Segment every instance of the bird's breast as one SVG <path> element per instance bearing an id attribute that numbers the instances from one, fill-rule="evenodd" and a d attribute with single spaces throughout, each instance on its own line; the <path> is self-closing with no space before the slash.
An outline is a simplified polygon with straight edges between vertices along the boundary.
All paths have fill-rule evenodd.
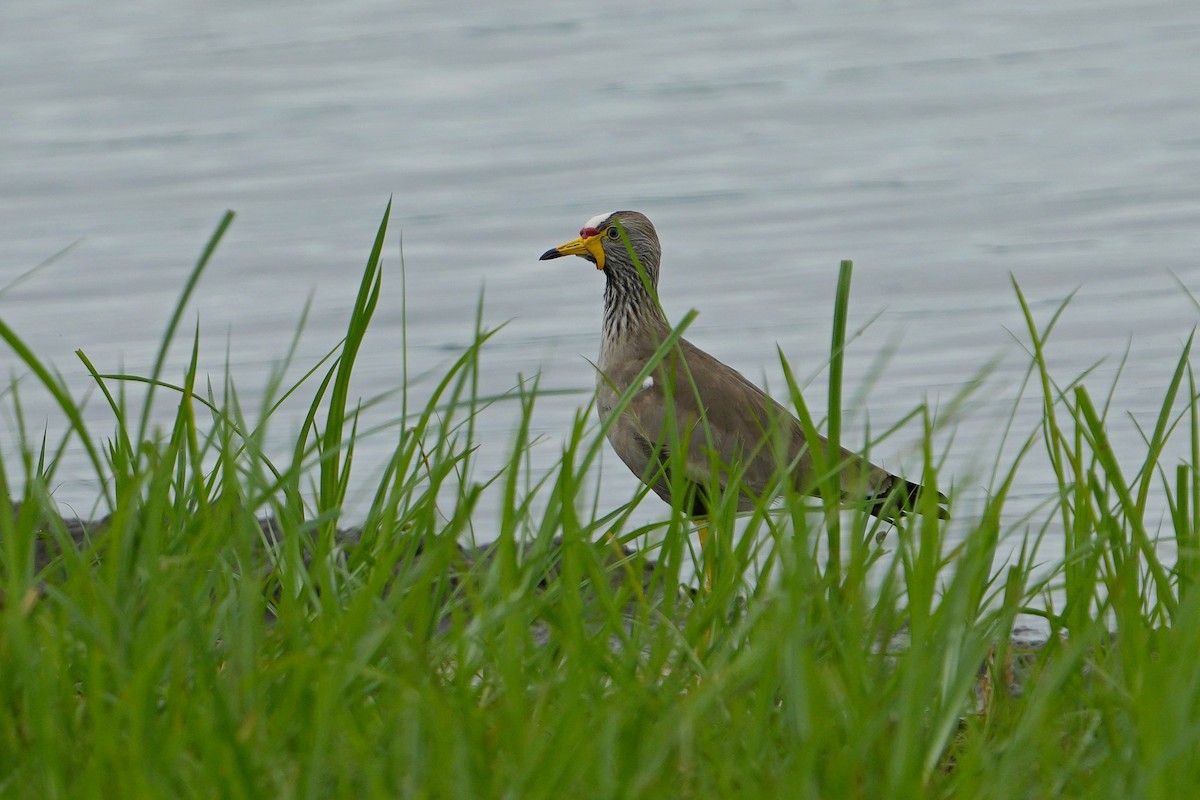
<path id="1" fill-rule="evenodd" d="M 621 387 L 616 386 L 603 370 L 597 369 L 597 407 L 599 415 L 602 420 L 607 420 L 612 413 L 618 402 L 623 391 Z"/>
<path id="2" fill-rule="evenodd" d="M 640 370 L 641 362 L 625 353 L 606 338 L 602 343 L 597 365 L 596 383 L 597 389 L 597 406 L 601 418 L 607 420 L 623 394 L 629 389 L 631 377 Z"/>

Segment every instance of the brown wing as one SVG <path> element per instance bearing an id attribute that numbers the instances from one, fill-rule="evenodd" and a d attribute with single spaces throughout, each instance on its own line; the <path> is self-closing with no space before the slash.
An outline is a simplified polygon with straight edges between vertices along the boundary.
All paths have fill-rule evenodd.
<path id="1" fill-rule="evenodd" d="M 651 379 L 638 387 L 624 413 L 610 426 L 609 439 L 614 449 L 631 470 L 646 482 L 658 475 L 653 487 L 660 497 L 670 501 L 669 450 L 675 445 L 686 447 L 686 478 L 689 490 L 713 485 L 713 457 L 718 458 L 717 483 L 723 491 L 731 466 L 742 469 L 741 484 L 747 491 L 738 502 L 741 511 L 753 507 L 754 498 L 771 489 L 770 482 L 781 463 L 793 464 L 793 484 L 802 491 L 815 491 L 816 475 L 801 426 L 794 416 L 735 370 L 683 339 L 678 349 L 666 357 Z M 914 507 L 922 487 L 896 476 L 843 448 L 842 493 L 847 500 L 872 500 L 871 512 L 879 516 L 889 516 Z M 617 397 L 630 386 L 651 354 L 647 352 L 616 360 L 601 380 L 601 413 L 606 417 Z"/>
<path id="2" fill-rule="evenodd" d="M 770 489 L 770 481 L 781 462 L 793 465 L 794 484 L 803 491 L 814 491 L 816 476 L 801 427 L 793 415 L 739 373 L 683 339 L 677 352 L 667 356 L 652 382 L 645 385 L 633 396 L 626 417 L 627 429 L 623 432 L 628 447 L 636 448 L 639 452 L 619 455 L 637 472 L 647 468 L 662 453 L 667 442 L 676 441 L 687 445 L 687 478 L 700 485 L 709 485 L 713 477 L 713 454 L 718 460 L 718 482 L 723 490 L 729 467 L 736 465 L 742 469 L 742 483 L 751 495 L 759 495 Z M 843 494 L 849 499 L 883 498 L 900 479 L 843 448 L 842 455 L 846 465 L 842 473 Z M 745 510 L 753 505 L 753 496 L 746 496 L 738 504 Z M 668 423 L 675 426 L 674 435 L 666 429 Z M 662 486 L 654 487 L 666 498 Z"/>

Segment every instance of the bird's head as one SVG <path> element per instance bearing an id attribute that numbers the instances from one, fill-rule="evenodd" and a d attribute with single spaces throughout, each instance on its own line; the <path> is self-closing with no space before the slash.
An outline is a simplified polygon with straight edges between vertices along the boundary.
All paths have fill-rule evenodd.
<path id="1" fill-rule="evenodd" d="M 539 260 L 547 260 L 569 255 L 580 256 L 592 262 L 610 277 L 638 276 L 637 267 L 629 252 L 630 248 L 653 285 L 657 286 L 658 270 L 661 253 L 659 241 L 653 225 L 645 215 L 634 211 L 618 211 L 595 216 L 584 225 L 578 238 L 545 252 Z M 626 247 L 626 236 L 630 247 Z"/>

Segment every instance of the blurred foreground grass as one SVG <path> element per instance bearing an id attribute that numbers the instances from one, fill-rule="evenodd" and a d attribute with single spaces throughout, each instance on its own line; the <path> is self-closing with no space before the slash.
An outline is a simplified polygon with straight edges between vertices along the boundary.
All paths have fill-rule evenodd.
<path id="1" fill-rule="evenodd" d="M 524 465 L 537 386 L 515 392 L 512 458 L 500 472 L 473 480 L 474 416 L 493 399 L 479 396 L 476 370 L 486 330 L 442 377 L 427 404 L 411 408 L 404 389 L 396 448 L 354 537 L 339 513 L 351 479 L 358 417 L 348 390 L 355 358 L 378 297 L 384 214 L 343 341 L 295 386 L 276 381 L 269 404 L 248 419 L 229 380 L 214 389 L 197 374 L 195 341 L 190 366 L 176 383 L 161 372 L 188 297 L 231 218 L 219 227 L 185 288 L 149 377 L 103 375 L 80 353 L 113 413 L 113 430 L 90 431 L 65 384 L 0 321 L 0 336 L 62 411 L 65 432 L 57 444 L 23 438 L 20 451 L 0 454 L 0 796 L 37 798 L 752 797 L 1179 797 L 1200 786 L 1200 598 L 1197 594 L 1200 421 L 1189 344 L 1163 382 L 1162 411 L 1139 464 L 1119 464 L 1107 442 L 1107 402 L 1098 407 L 1083 382 L 1056 383 L 1041 350 L 1057 319 L 1035 320 L 1017 289 L 1028 324 L 1032 382 L 1044 396 L 1044 417 L 973 518 L 914 517 L 880 533 L 862 511 L 838 513 L 817 499 L 785 496 L 777 507 L 714 520 L 715 546 L 699 555 L 687 520 L 663 506 L 665 522 L 651 530 L 631 529 L 625 506 L 599 517 L 582 511 L 603 437 L 582 408 L 552 472 L 530 477 Z M 109 514 L 88 530 L 62 521 L 47 488 L 68 441 L 87 449 Z M 1022 460 L 1047 457 L 1060 485 L 1044 524 L 1009 553 L 1005 496 Z M 264 431 L 274 409 L 287 397 L 305 397 L 311 410 L 286 463 L 264 454 Z M 459 547 L 485 484 L 503 495 L 494 544 L 483 553 Z M 1021 613 L 1044 616 L 1050 635 L 1039 648 L 1015 646 L 1012 629 Z M 909 419 L 926 427 L 923 481 L 937 483 L 931 420 L 920 408 Z M 1168 437 L 1182 438 L 1192 456 L 1179 466 L 1159 462 Z M 1064 559 L 1047 564 L 1038 546 L 1045 535 L 1065 536 Z M 150 424 L 155 397 L 179 409 L 165 430 Z M 1170 503 L 1166 524 L 1146 518 L 1151 492 Z M 690 588 L 702 557 L 714 575 L 711 592 Z M 122 388 L 136 379 L 150 394 L 131 409 Z M 1178 555 L 1160 561 L 1163 538 Z M 16 385 L 7 396 L 21 419 Z"/>

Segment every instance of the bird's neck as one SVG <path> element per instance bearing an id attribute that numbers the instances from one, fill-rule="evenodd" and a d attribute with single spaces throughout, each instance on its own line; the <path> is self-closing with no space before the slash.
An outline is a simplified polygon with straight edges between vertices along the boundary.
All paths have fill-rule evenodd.
<path id="1" fill-rule="evenodd" d="M 603 334 L 604 340 L 615 341 L 642 330 L 669 327 L 658 300 L 656 287 L 646 285 L 639 274 L 623 271 L 606 271 Z"/>

